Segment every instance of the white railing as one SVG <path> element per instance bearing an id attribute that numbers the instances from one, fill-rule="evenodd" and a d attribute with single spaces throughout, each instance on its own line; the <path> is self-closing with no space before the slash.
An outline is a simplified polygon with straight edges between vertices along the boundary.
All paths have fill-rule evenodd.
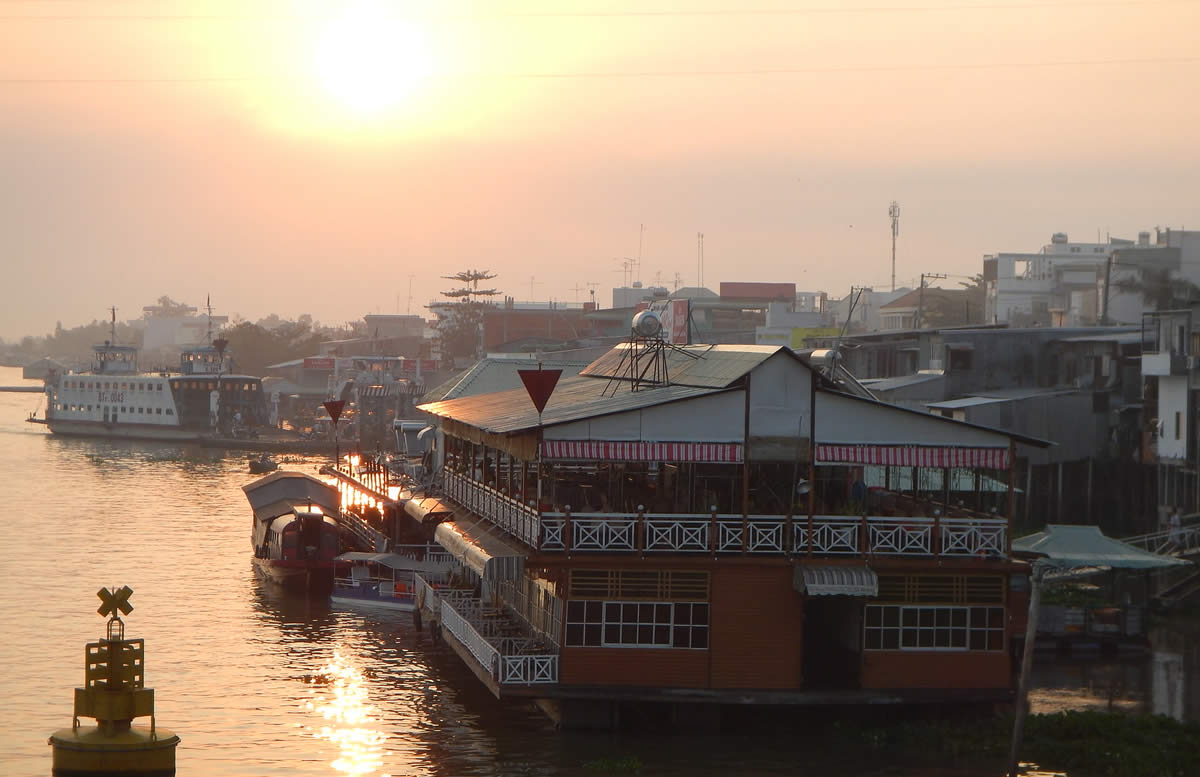
<path id="1" fill-rule="evenodd" d="M 638 552 L 696 552 L 729 553 L 851 555 L 982 556 L 1007 554 L 1008 524 L 1004 518 L 954 518 L 817 515 L 810 521 L 806 515 L 794 516 L 789 537 L 787 516 L 712 514 L 615 514 L 555 512 L 542 514 L 541 521 L 541 551 Z M 1176 543 L 1186 552 L 1189 547 L 1200 549 L 1200 526 L 1183 530 Z M 1150 535 L 1148 545 L 1160 541 Z"/>
<path id="2" fill-rule="evenodd" d="M 710 529 L 711 519 L 660 514 L 644 516 L 643 523 L 645 528 L 644 547 L 645 552 L 707 552 L 710 548 Z"/>
<path id="3" fill-rule="evenodd" d="M 952 556 L 1006 555 L 1007 551 L 1007 522 L 1001 519 L 941 518 L 940 522 L 941 536 L 941 554 Z"/>
<path id="4" fill-rule="evenodd" d="M 867 523 L 870 549 L 872 553 L 888 555 L 930 555 L 932 551 L 932 542 L 934 521 L 930 518 L 917 518 L 867 517 Z"/>
<path id="5" fill-rule="evenodd" d="M 1181 554 L 1192 553 L 1200 550 L 1200 523 L 1174 529 L 1170 529 L 1126 538 L 1121 541 L 1154 553 L 1165 554 Z"/>
<path id="6" fill-rule="evenodd" d="M 545 646 L 537 640 L 504 634 L 503 626 L 498 623 L 485 624 L 479 620 L 484 608 L 480 606 L 469 608 L 462 602 L 451 604 L 448 600 L 441 603 L 441 620 L 443 627 L 455 637 L 493 678 L 502 684 L 545 684 L 558 682 L 558 654 L 543 652 Z M 494 631 L 496 636 L 486 637 L 481 631 Z"/>
<path id="7" fill-rule="evenodd" d="M 574 551 L 636 551 L 636 531 L 638 520 L 636 516 L 585 514 L 571 514 L 569 522 L 570 549 Z"/>
<path id="8" fill-rule="evenodd" d="M 743 520 L 742 516 L 730 515 L 718 515 L 717 520 L 718 533 L 716 551 L 721 552 L 774 553 L 785 553 L 786 518 L 782 516 L 770 516 L 752 515 Z M 743 535 L 745 540 L 743 549 Z"/>
<path id="9" fill-rule="evenodd" d="M 444 470 L 444 489 L 447 496 L 478 515 L 499 526 L 527 544 L 536 547 L 538 543 L 539 525 L 538 515 L 534 508 L 523 504 L 518 500 L 457 472 Z"/>
<path id="10" fill-rule="evenodd" d="M 490 643 L 447 601 L 442 601 L 440 610 L 442 626 L 452 634 L 490 674 L 494 678 L 498 678 L 500 670 L 500 651 Z"/>
<path id="11" fill-rule="evenodd" d="M 504 684 L 553 684 L 558 682 L 558 655 L 513 655 L 503 657 L 503 671 L 500 682 Z"/>
<path id="12" fill-rule="evenodd" d="M 814 516 L 810 538 L 808 517 L 804 516 L 795 518 L 795 552 L 807 552 L 811 546 L 812 553 L 827 554 L 858 554 L 862 552 L 859 539 L 861 524 L 861 518 L 830 516 Z"/>

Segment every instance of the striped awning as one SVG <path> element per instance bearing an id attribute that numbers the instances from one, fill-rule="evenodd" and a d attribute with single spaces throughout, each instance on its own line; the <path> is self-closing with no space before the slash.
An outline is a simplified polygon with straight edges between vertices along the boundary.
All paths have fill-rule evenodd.
<path id="1" fill-rule="evenodd" d="M 719 462 L 740 463 L 743 459 L 742 443 L 658 442 L 634 441 L 583 441 L 545 440 L 540 447 L 543 458 L 552 459 L 639 461 L 684 462 Z"/>
<path id="2" fill-rule="evenodd" d="M 816 460 L 818 464 L 852 464 L 906 466 L 941 468 L 981 468 L 1007 470 L 1010 466 L 1008 448 L 875 445 L 845 445 L 818 443 L 816 447 Z"/>
<path id="3" fill-rule="evenodd" d="M 793 583 L 796 590 L 811 596 L 816 595 L 841 595 L 878 597 L 878 578 L 875 572 L 866 566 L 838 565 L 815 565 L 801 564 L 794 568 Z"/>

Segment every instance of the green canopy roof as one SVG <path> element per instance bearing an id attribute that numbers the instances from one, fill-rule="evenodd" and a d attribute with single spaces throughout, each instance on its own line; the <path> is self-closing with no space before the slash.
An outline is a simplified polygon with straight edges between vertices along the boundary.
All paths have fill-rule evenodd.
<path id="1" fill-rule="evenodd" d="M 1046 561 L 1056 566 L 1069 567 L 1095 567 L 1100 566 L 1125 569 L 1145 569 L 1165 567 L 1191 563 L 1182 559 L 1153 553 L 1106 536 L 1096 526 L 1080 525 L 1048 525 L 1044 531 L 1013 540 L 1012 547 L 1014 551 L 1043 554 Z"/>

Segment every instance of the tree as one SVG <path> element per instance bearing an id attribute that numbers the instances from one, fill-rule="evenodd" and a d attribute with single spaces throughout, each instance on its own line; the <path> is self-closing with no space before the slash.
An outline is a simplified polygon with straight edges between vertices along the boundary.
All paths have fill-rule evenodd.
<path id="1" fill-rule="evenodd" d="M 490 304 L 489 299 L 499 293 L 498 289 L 490 288 L 479 289 L 480 282 L 490 280 L 498 276 L 490 271 L 473 269 L 459 272 L 443 278 L 459 282 L 462 286 L 442 292 L 452 302 L 447 305 L 449 311 L 437 322 L 437 333 L 443 355 L 451 357 L 478 357 L 481 350 L 481 338 L 484 315 Z"/>
<path id="2" fill-rule="evenodd" d="M 1122 292 L 1140 295 L 1144 303 L 1156 311 L 1160 311 L 1188 307 L 1200 301 L 1200 287 L 1182 278 L 1172 278 L 1170 268 L 1140 267 L 1137 275 L 1116 280 L 1113 285 Z"/>

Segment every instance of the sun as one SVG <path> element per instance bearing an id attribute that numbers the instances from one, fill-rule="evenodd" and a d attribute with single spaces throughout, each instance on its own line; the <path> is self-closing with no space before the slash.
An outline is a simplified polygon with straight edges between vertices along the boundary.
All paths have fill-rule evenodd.
<path id="1" fill-rule="evenodd" d="M 391 112 L 401 107 L 428 82 L 434 73 L 434 59 L 427 31 L 417 22 L 399 14 L 393 3 L 369 0 L 345 0 L 321 26 L 317 33 L 312 58 L 312 67 L 321 90 L 345 110 L 360 118 L 370 118 Z"/>

